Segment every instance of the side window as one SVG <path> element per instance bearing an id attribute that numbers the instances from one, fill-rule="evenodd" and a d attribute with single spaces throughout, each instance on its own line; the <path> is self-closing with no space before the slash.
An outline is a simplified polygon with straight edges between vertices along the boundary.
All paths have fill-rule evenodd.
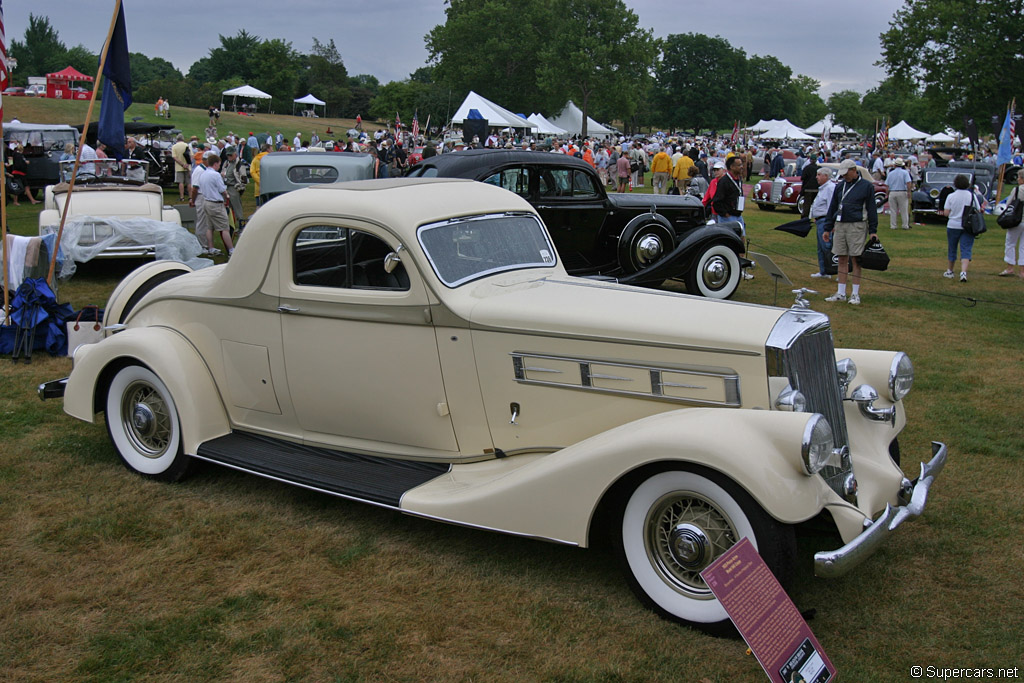
<path id="1" fill-rule="evenodd" d="M 505 189 L 525 198 L 529 196 L 529 189 L 528 174 L 526 168 L 514 168 L 501 171 L 501 186 Z"/>
<path id="2" fill-rule="evenodd" d="M 593 178 L 585 172 L 577 170 L 573 172 L 573 188 L 572 197 L 581 199 L 588 198 L 593 198 L 598 196 L 598 192 L 593 183 Z"/>
<path id="3" fill-rule="evenodd" d="M 546 168 L 542 173 L 542 179 L 547 182 L 542 182 L 542 196 L 551 197 L 569 197 L 571 194 L 570 169 L 556 168 L 548 170 Z"/>
<path id="4" fill-rule="evenodd" d="M 376 236 L 362 231 L 334 226 L 308 226 L 297 233 L 293 246 L 293 281 L 298 285 L 334 288 L 357 289 L 376 289 L 402 291 L 409 289 L 409 280 L 403 265 L 399 263 L 390 274 L 384 270 L 384 259 L 392 250 L 388 244 Z"/>

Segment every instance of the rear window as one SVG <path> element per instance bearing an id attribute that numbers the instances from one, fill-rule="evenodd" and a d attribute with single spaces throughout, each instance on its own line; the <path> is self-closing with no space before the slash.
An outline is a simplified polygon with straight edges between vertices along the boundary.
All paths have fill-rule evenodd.
<path id="1" fill-rule="evenodd" d="M 337 182 L 339 174 L 336 168 L 329 166 L 301 165 L 303 166 L 293 166 L 288 169 L 287 176 L 291 182 L 298 184 L 305 184 L 332 183 Z"/>

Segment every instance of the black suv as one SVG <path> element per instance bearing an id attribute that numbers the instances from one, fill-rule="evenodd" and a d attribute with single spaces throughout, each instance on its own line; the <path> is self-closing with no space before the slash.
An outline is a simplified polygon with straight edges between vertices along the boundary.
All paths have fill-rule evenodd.
<path id="1" fill-rule="evenodd" d="M 528 151 L 466 150 L 429 158 L 412 167 L 406 176 L 466 178 L 496 185 L 522 196 L 534 206 L 546 224 L 567 270 L 573 275 L 610 277 L 627 284 L 657 285 L 668 279 L 683 279 L 690 293 L 713 298 L 727 298 L 734 293 L 741 278 L 741 268 L 751 264 L 744 256 L 743 228 L 738 224 L 708 225 L 702 201 L 691 196 L 607 193 L 595 169 L 583 160 L 565 155 Z"/>

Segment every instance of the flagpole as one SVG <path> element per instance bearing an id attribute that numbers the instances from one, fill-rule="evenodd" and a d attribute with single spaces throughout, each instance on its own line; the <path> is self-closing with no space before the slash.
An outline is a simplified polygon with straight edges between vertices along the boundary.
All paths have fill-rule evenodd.
<path id="1" fill-rule="evenodd" d="M 101 52 L 96 78 L 88 107 L 85 121 L 76 154 L 75 161 L 66 196 L 57 235 L 51 257 L 47 278 L 47 283 L 53 288 L 54 271 L 74 186 L 81 160 L 82 145 L 85 143 L 98 90 L 111 40 L 121 8 L 122 0 L 115 0 L 115 6 L 108 33 Z"/>
<path id="2" fill-rule="evenodd" d="M 8 305 L 9 301 L 8 282 L 7 218 L 6 201 L 6 158 L 8 151 L 5 147 L 2 151 L 3 161 L 0 165 L 0 227 L 0 253 L 2 253 L 3 269 L 3 314 L 0 318 L 0 324 L 6 325 L 8 321 Z M 2 116 L 0 116 L 0 142 L 3 137 L 3 127 Z M 2 106 L 0 106 L 0 112 L 2 112 Z"/>

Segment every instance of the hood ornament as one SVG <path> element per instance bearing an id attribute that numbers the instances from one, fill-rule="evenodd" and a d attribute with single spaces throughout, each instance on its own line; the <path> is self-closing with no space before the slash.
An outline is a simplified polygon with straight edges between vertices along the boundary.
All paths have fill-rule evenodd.
<path id="1" fill-rule="evenodd" d="M 815 294 L 819 293 L 815 290 L 804 288 L 795 289 L 790 291 L 797 296 L 791 308 L 798 310 L 803 310 L 810 309 L 810 301 L 803 296 L 806 294 Z"/>

